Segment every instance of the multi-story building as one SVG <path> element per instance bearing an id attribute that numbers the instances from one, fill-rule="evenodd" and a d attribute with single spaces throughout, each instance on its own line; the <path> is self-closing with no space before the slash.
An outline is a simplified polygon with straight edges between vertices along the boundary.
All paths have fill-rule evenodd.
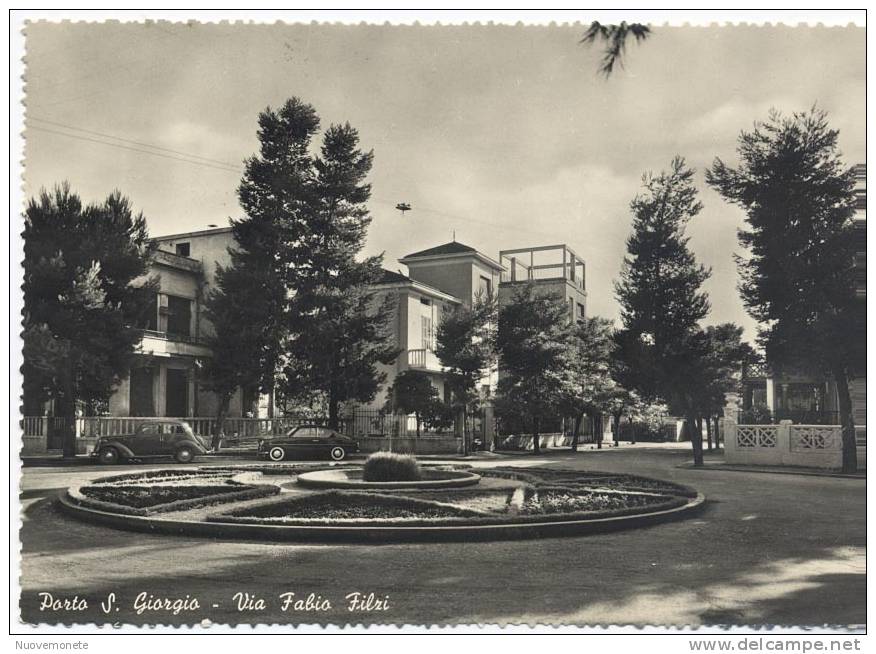
<path id="1" fill-rule="evenodd" d="M 400 353 L 394 363 L 383 367 L 388 379 L 369 406 L 383 408 L 388 388 L 398 373 L 411 369 L 425 372 L 443 399 L 450 400 L 444 372 L 436 353 L 436 331 L 444 312 L 461 305 L 470 307 L 479 295 L 497 296 L 501 304 L 520 283 L 531 281 L 539 288 L 557 294 L 569 303 L 571 320 L 586 315 L 585 262 L 565 245 L 529 248 L 501 252 L 499 262 L 469 246 L 455 241 L 403 256 L 398 262 L 407 267 L 407 273 L 385 270 L 383 277 L 375 286 L 379 298 L 390 294 L 396 299 L 391 323 Z M 150 273 L 160 280 L 153 314 L 144 328 L 139 359 L 109 401 L 109 413 L 115 416 L 214 416 L 218 408 L 216 396 L 200 387 L 199 371 L 212 352 L 204 343 L 212 328 L 204 313 L 204 297 L 215 284 L 217 266 L 230 264 L 229 247 L 234 246 L 231 228 L 218 228 L 157 237 L 157 247 Z M 239 390 L 230 403 L 228 416 L 267 416 L 269 398 L 255 396 L 247 397 Z M 487 400 L 495 390 L 498 372 L 494 367 L 481 380 L 481 395 Z"/>
<path id="2" fill-rule="evenodd" d="M 159 287 L 148 323 L 144 325 L 140 351 L 128 377 L 123 379 L 109 400 L 109 413 L 114 416 L 163 416 L 182 417 L 215 415 L 217 409 L 215 396 L 199 387 L 199 371 L 212 352 L 205 344 L 205 338 L 212 328 L 205 316 L 203 303 L 207 290 L 214 285 L 217 265 L 229 265 L 228 247 L 234 243 L 231 228 L 227 227 L 156 237 L 157 248 L 148 275 L 158 279 Z M 255 410 L 257 398 L 244 398 L 239 391 L 232 399 L 228 414 L 240 416 Z"/>

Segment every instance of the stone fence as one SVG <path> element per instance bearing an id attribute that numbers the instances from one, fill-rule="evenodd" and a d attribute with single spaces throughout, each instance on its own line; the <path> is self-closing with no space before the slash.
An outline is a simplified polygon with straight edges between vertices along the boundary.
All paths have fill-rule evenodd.
<path id="1" fill-rule="evenodd" d="M 729 464 L 758 465 L 775 465 L 833 469 L 839 469 L 842 465 L 842 429 L 840 425 L 812 425 L 794 424 L 790 421 L 782 421 L 778 424 L 767 424 L 753 425 L 739 424 L 731 417 L 724 417 L 723 422 L 725 461 Z M 858 427 L 858 464 L 860 468 L 866 468 L 865 426 Z"/>

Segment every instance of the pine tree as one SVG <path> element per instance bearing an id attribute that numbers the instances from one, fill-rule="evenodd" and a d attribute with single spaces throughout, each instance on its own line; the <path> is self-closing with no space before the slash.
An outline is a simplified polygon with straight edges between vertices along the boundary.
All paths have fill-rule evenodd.
<path id="1" fill-rule="evenodd" d="M 294 275 L 286 325 L 289 331 L 283 391 L 288 397 L 317 396 L 328 409 L 329 424 L 337 428 L 341 403 L 351 401 L 366 402 L 372 400 L 385 377 L 377 365 L 391 363 L 399 353 L 393 342 L 389 323 L 395 311 L 390 297 L 379 303 L 372 287 L 382 276 L 382 256 L 355 260 L 363 247 L 371 219 L 366 206 L 371 190 L 365 180 L 372 167 L 373 153 L 360 151 L 358 132 L 349 125 L 331 125 L 324 135 L 320 154 L 313 162 L 314 174 L 307 191 L 307 205 L 301 214 L 302 228 L 300 246 L 291 249 L 288 256 Z"/>
<path id="2" fill-rule="evenodd" d="M 838 132 L 829 128 L 826 112 L 815 109 L 785 117 L 773 110 L 767 121 L 740 135 L 738 142 L 739 167 L 732 168 L 718 158 L 707 172 L 707 182 L 728 201 L 739 206 L 746 212 L 747 229 L 739 230 L 739 241 L 747 251 L 746 258 L 737 258 L 742 298 L 749 313 L 760 322 L 759 339 L 772 372 L 814 372 L 830 375 L 836 383 L 843 434 L 843 471 L 852 473 L 858 467 L 849 383 L 853 367 L 861 366 L 865 358 L 865 303 L 856 299 L 854 276 L 854 172 L 843 164 L 837 146 Z"/>
<path id="3" fill-rule="evenodd" d="M 107 401 L 114 388 L 130 369 L 157 286 L 156 281 L 145 277 L 153 249 L 142 214 L 134 215 L 129 201 L 116 190 L 101 204 L 82 205 L 80 198 L 65 183 L 30 200 L 26 209 L 24 235 L 24 386 L 26 407 L 54 399 L 56 416 L 73 419 L 78 401 L 90 407 Z M 70 419 L 63 443 L 64 456 L 75 456 L 75 433 Z"/>
<path id="4" fill-rule="evenodd" d="M 238 188 L 238 198 L 246 217 L 231 222 L 235 245 L 230 249 L 231 265 L 218 271 L 216 290 L 208 301 L 208 314 L 212 319 L 216 336 L 210 340 L 219 353 L 208 371 L 208 384 L 224 395 L 239 382 L 250 390 L 259 390 L 273 397 L 288 335 L 288 290 L 296 287 L 300 270 L 297 264 L 309 245 L 310 229 L 307 219 L 314 177 L 310 144 L 319 127 L 319 119 L 313 107 L 296 98 L 291 98 L 278 110 L 268 108 L 258 116 L 260 152 L 247 160 L 244 176 Z M 219 359 L 229 353 L 233 355 L 232 363 Z M 236 354 L 232 353 L 236 341 L 241 349 Z"/>
<path id="5" fill-rule="evenodd" d="M 499 380 L 497 408 L 501 417 L 529 425 L 533 434 L 534 450 L 536 454 L 540 452 L 539 431 L 544 418 L 558 413 L 566 396 L 564 392 L 567 388 L 570 340 L 567 308 L 565 302 L 553 294 L 539 293 L 532 284 L 527 284 L 515 292 L 510 301 L 500 307 L 497 337 L 497 350 L 499 354 L 501 375 Z"/>
<path id="6" fill-rule="evenodd" d="M 644 192 L 632 200 L 633 232 L 627 241 L 627 253 L 616 290 L 623 322 L 625 351 L 634 366 L 634 387 L 647 400 L 665 399 L 674 413 L 684 416 L 692 443 L 695 465 L 702 465 L 702 435 L 695 430 L 698 415 L 695 397 L 698 386 L 701 360 L 705 353 L 699 322 L 709 313 L 709 300 L 700 288 L 711 272 L 698 263 L 689 248 L 685 230 L 687 223 L 702 210 L 693 181 L 694 172 L 680 156 L 672 160 L 669 172 L 643 177 Z"/>

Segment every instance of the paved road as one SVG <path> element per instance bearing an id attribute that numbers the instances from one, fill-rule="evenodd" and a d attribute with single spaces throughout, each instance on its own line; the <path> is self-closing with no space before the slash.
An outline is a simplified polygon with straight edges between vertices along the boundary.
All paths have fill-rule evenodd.
<path id="1" fill-rule="evenodd" d="M 861 480 L 676 468 L 690 457 L 686 449 L 641 444 L 608 451 L 492 459 L 481 464 L 539 465 L 637 473 L 690 484 L 707 494 L 708 508 L 693 519 L 636 530 L 594 536 L 507 542 L 400 545 L 297 545 L 233 542 L 132 533 L 84 524 L 59 514 L 52 501 L 58 490 L 97 474 L 94 468 L 25 468 L 22 483 L 23 512 L 22 611 L 27 622 L 127 622 L 189 625 L 207 618 L 218 623 L 490 623 L 615 624 L 754 624 L 859 625 L 865 623 L 865 483 Z M 171 611 L 133 613 L 133 603 L 140 592 L 159 598 L 197 598 L 201 608 L 173 615 Z M 50 592 L 55 599 L 77 596 L 89 602 L 86 611 L 39 611 L 39 592 Z M 387 610 L 350 611 L 345 597 L 354 592 L 389 600 Z M 282 607 L 282 593 L 294 593 L 293 602 L 312 594 L 330 602 L 332 608 Z M 237 592 L 264 599 L 265 610 L 239 611 L 233 597 Z M 114 592 L 119 610 L 104 615 L 98 603 Z"/>

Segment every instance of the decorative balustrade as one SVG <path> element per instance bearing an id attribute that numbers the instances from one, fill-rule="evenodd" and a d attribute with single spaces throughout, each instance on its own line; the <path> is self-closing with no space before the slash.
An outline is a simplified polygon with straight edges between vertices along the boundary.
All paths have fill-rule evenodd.
<path id="1" fill-rule="evenodd" d="M 778 440 L 778 425 L 738 425 L 736 431 L 736 446 L 742 448 L 775 448 Z"/>
<path id="2" fill-rule="evenodd" d="M 792 451 L 805 451 L 841 449 L 841 430 L 833 426 L 790 425 L 790 446 Z"/>
<path id="3" fill-rule="evenodd" d="M 725 459 L 727 463 L 753 465 L 780 465 L 837 469 L 842 466 L 842 427 L 838 425 L 810 424 L 794 424 L 789 421 L 783 421 L 778 424 L 737 424 L 731 415 L 722 420 L 725 448 Z M 855 427 L 859 467 L 866 467 L 866 426 Z"/>

